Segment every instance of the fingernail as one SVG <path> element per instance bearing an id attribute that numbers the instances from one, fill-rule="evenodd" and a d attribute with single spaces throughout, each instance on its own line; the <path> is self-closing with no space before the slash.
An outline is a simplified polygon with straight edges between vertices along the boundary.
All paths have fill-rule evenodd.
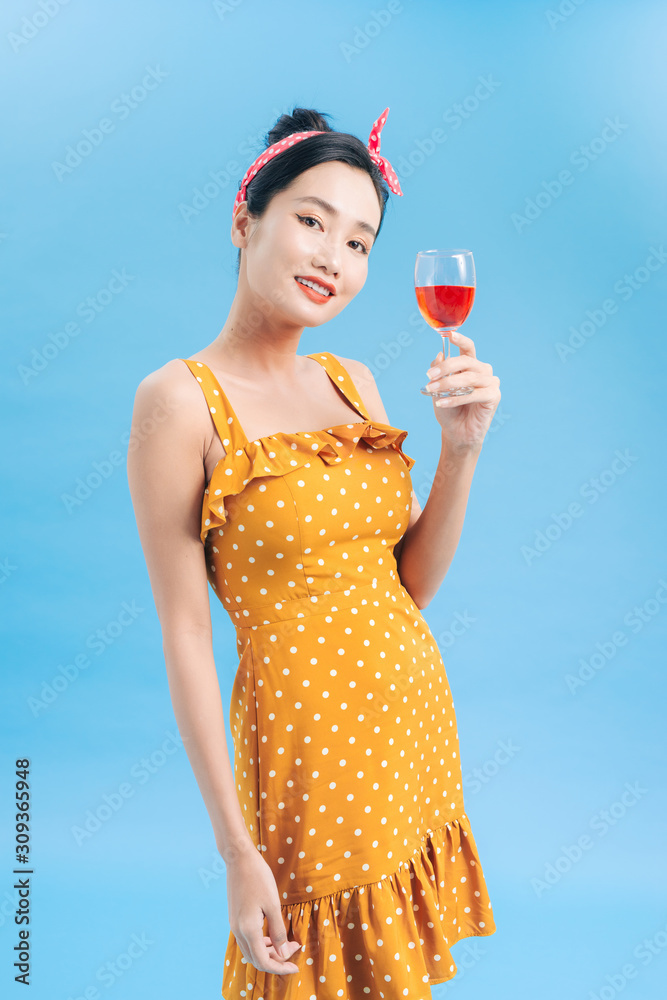
<path id="1" fill-rule="evenodd" d="M 453 331 L 450 334 L 450 338 L 453 339 L 457 339 L 459 335 L 457 332 Z"/>
<path id="2" fill-rule="evenodd" d="M 437 368 L 430 368 L 426 373 L 429 378 L 432 378 L 439 373 Z"/>

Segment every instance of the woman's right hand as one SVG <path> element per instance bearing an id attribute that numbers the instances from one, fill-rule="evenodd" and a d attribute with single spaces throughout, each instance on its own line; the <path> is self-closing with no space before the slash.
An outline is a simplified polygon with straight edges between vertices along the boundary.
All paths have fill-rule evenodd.
<path id="1" fill-rule="evenodd" d="M 232 860 L 226 860 L 228 905 L 230 928 L 245 959 L 257 970 L 281 975 L 300 971 L 298 966 L 289 960 L 302 945 L 293 940 L 288 941 L 283 921 L 279 894 L 274 875 L 253 844 L 249 849 L 235 852 Z M 268 923 L 268 936 L 263 935 L 263 923 L 266 916 Z"/>

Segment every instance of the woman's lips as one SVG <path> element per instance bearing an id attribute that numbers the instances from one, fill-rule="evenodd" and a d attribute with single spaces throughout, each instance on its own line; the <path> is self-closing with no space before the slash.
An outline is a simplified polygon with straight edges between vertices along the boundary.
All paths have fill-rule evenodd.
<path id="1" fill-rule="evenodd" d="M 317 292 L 310 287 L 298 281 L 295 276 L 295 282 L 300 289 L 312 300 L 319 303 L 325 303 L 334 296 L 331 295 L 324 295 Z"/>

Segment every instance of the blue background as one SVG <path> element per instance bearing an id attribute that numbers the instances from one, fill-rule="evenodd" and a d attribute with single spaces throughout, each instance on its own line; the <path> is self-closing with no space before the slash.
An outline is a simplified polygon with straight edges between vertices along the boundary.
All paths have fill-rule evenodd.
<path id="1" fill-rule="evenodd" d="M 416 319 L 413 268 L 416 250 L 440 246 L 474 249 L 479 290 L 465 331 L 501 380 L 502 399 L 477 466 L 460 545 L 441 589 L 424 614 L 443 651 L 457 709 L 466 800 L 498 926 L 495 935 L 454 945 L 457 977 L 433 990 L 433 997 L 658 998 L 667 973 L 664 681 L 667 568 L 664 524 L 664 375 L 665 191 L 666 8 L 660 2 L 512 2 L 292 3 L 285 10 L 271 1 L 86 3 L 29 0 L 4 4 L 0 29 L 5 201 L 0 219 L 3 284 L 2 394 L 4 417 L 2 592 L 4 669 L 0 958 L 4 995 L 24 995 L 13 981 L 13 770 L 16 757 L 31 757 L 34 861 L 32 997 L 74 999 L 97 983 L 102 997 L 219 997 L 228 931 L 224 870 L 186 753 L 176 742 L 157 619 L 133 516 L 124 465 L 134 392 L 143 375 L 209 344 L 223 326 L 236 284 L 229 218 L 237 184 L 276 117 L 297 104 L 332 113 L 331 125 L 366 139 L 373 119 L 390 106 L 381 148 L 398 172 L 405 197 L 392 197 L 363 293 L 329 326 L 304 331 L 299 354 L 325 349 L 364 361 L 373 369 L 392 424 L 407 429 L 414 484 L 423 507 L 438 457 L 439 434 L 431 403 L 418 393 L 440 339 Z M 236 660 L 233 627 L 211 593 L 216 657 L 226 716 Z M 151 942 L 111 986 L 100 985 L 96 970 L 126 952 L 134 934 Z M 75 832 L 126 781 L 133 793 L 81 844 Z M 79 163 L 64 171 L 56 164 L 105 117 L 113 126 Z M 124 601 L 136 616 L 101 653 L 89 650 L 87 637 L 117 619 Z M 85 500 L 69 508 L 65 498 L 98 467 L 106 471 Z M 131 107 L 123 100 L 152 68 L 154 88 Z M 85 651 L 90 664 L 54 691 L 53 681 Z M 116 270 L 126 283 L 105 293 Z"/>

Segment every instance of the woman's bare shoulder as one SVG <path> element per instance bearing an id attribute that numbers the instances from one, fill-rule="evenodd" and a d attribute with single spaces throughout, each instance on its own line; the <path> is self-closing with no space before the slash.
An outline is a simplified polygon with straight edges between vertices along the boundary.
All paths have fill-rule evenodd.
<path id="1" fill-rule="evenodd" d="M 197 388 L 196 381 L 185 363 L 179 358 L 175 358 L 168 361 L 158 368 L 148 373 L 142 378 L 137 387 L 137 391 L 145 395 L 162 392 L 187 392 L 192 389 Z"/>
<path id="2" fill-rule="evenodd" d="M 170 413 L 185 409 L 189 412 L 206 416 L 206 407 L 199 401 L 204 399 L 202 389 L 185 363 L 180 358 L 174 358 L 144 376 L 137 386 L 135 397 L 135 406 L 144 409 L 160 405 Z"/>
<path id="3" fill-rule="evenodd" d="M 164 437 L 170 443 L 180 440 L 186 448 L 195 442 L 198 449 L 206 448 L 211 429 L 208 408 L 201 386 L 181 359 L 175 358 L 145 375 L 138 384 L 135 394 L 133 409 L 133 429 L 149 426 L 160 432 L 151 435 L 156 445 Z"/>

